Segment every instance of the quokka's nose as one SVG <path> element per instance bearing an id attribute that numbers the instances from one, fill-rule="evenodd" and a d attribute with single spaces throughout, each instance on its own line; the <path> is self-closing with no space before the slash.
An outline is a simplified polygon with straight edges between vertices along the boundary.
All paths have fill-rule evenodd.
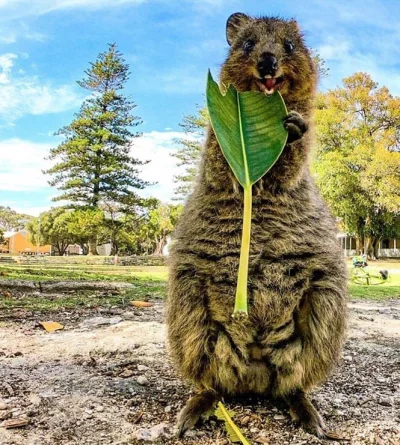
<path id="1" fill-rule="evenodd" d="M 273 54 L 263 54 L 260 59 L 257 66 L 259 73 L 261 77 L 264 77 L 268 75 L 274 76 L 275 75 L 278 68 L 278 62 L 276 58 Z"/>

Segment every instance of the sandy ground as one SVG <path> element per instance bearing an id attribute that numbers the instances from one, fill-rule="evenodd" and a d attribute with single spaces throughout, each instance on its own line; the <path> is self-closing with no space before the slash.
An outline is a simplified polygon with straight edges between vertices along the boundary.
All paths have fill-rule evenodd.
<path id="1" fill-rule="evenodd" d="M 37 316 L 22 313 L 0 319 L 0 445 L 89 444 L 140 444 L 145 437 L 158 444 L 229 444 L 223 426 L 214 419 L 206 422 L 181 440 L 174 438 L 174 425 L 176 416 L 192 390 L 179 379 L 171 366 L 164 344 L 163 302 L 155 302 L 154 307 L 143 309 L 115 309 L 82 313 L 66 312 L 52 316 L 53 320 L 62 322 L 66 329 L 49 334 L 39 326 Z M 400 301 L 383 303 L 350 302 L 351 312 L 350 331 L 340 367 L 331 377 L 327 383 L 312 395 L 331 429 L 339 431 L 349 439 L 351 444 L 370 444 L 389 445 L 400 444 Z M 226 405 L 237 412 L 235 419 L 251 443 L 304 445 L 325 443 L 295 427 L 290 420 L 284 406 L 276 406 L 266 399 L 249 398 L 241 401 L 227 401 Z M 4 428 L 11 419 L 28 420 L 27 426 L 14 429 Z"/>

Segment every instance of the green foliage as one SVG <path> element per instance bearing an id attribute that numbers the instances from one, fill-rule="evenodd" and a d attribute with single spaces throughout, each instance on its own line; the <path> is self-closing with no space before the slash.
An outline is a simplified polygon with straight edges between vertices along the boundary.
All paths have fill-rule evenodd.
<path id="1" fill-rule="evenodd" d="M 4 232 L 0 227 L 0 244 L 5 242 L 4 233 Z"/>
<path id="2" fill-rule="evenodd" d="M 53 208 L 46 212 L 41 213 L 38 218 L 35 218 L 27 224 L 27 229 L 30 234 L 30 241 L 34 244 L 45 245 L 49 244 L 57 251 L 58 255 L 64 255 L 69 245 L 73 243 L 73 238 L 69 230 L 68 221 L 69 211 L 62 207 L 56 207 L 58 208 Z"/>
<path id="3" fill-rule="evenodd" d="M 29 215 L 24 214 L 20 214 L 13 210 L 9 207 L 0 206 L 0 229 L 3 229 L 4 231 L 13 230 L 17 231 L 23 229 L 29 221 L 33 219 L 33 217 Z"/>
<path id="4" fill-rule="evenodd" d="M 50 150 L 49 159 L 58 161 L 55 165 L 45 172 L 53 176 L 49 184 L 58 188 L 61 193 L 54 200 L 67 200 L 75 206 L 96 207 L 103 201 L 112 201 L 129 207 L 132 200 L 136 197 L 134 190 L 143 188 L 148 184 L 140 179 L 138 167 L 145 163 L 131 157 L 130 152 L 133 138 L 138 137 L 139 133 L 134 133 L 130 130 L 141 123 L 139 118 L 130 113 L 137 106 L 120 92 L 129 78 L 129 68 L 113 43 L 106 52 L 100 54 L 97 59 L 86 72 L 87 77 L 77 83 L 91 94 L 90 98 L 86 99 L 71 124 L 61 128 L 57 134 L 64 136 L 65 140 L 57 147 Z"/>
<path id="5" fill-rule="evenodd" d="M 325 78 L 328 77 L 329 73 L 329 69 L 326 65 L 325 61 L 316 50 L 312 50 L 312 58 L 317 70 L 319 79 Z"/>
<path id="6" fill-rule="evenodd" d="M 182 211 L 183 205 L 178 205 L 166 204 L 160 203 L 158 206 L 150 211 L 148 221 L 146 228 L 153 241 L 157 243 L 153 253 L 156 254 L 162 254 L 163 249 L 166 244 L 168 235 L 172 233 L 177 223 L 178 218 Z"/>
<path id="7" fill-rule="evenodd" d="M 179 146 L 178 151 L 172 155 L 178 160 L 177 165 L 185 167 L 184 173 L 174 176 L 174 182 L 178 184 L 175 190 L 174 200 L 184 200 L 192 190 L 197 171 L 203 144 L 205 139 L 206 131 L 209 120 L 208 109 L 204 106 L 197 110 L 196 115 L 188 115 L 184 116 L 183 121 L 180 125 L 186 134 L 185 138 L 176 140 Z"/>
<path id="8" fill-rule="evenodd" d="M 102 202 L 100 207 L 104 212 L 104 224 L 99 236 L 100 243 L 111 242 L 112 246 L 111 254 L 118 254 L 123 252 L 128 253 L 139 253 L 135 240 L 140 229 L 141 221 L 145 218 L 149 211 L 159 205 L 159 201 L 155 198 L 141 199 L 133 198 L 129 208 L 115 202 Z"/>
<path id="9" fill-rule="evenodd" d="M 343 80 L 343 87 L 318 95 L 316 117 L 318 143 L 313 162 L 313 168 L 318 186 L 334 214 L 342 219 L 345 230 L 356 235 L 367 253 L 373 256 L 378 242 L 381 238 L 400 236 L 400 99 L 392 96 L 386 87 L 380 87 L 366 73 L 358 73 Z"/>
<path id="10" fill-rule="evenodd" d="M 67 229 L 74 244 L 80 245 L 84 253 L 88 253 L 88 245 L 91 238 L 95 237 L 104 225 L 104 213 L 102 210 L 95 208 L 89 208 L 85 209 L 79 209 L 67 213 L 66 216 Z"/>
<path id="11" fill-rule="evenodd" d="M 128 231 L 124 231 L 126 243 L 136 250 L 132 253 L 161 255 L 166 244 L 168 235 L 172 233 L 175 228 L 178 218 L 182 210 L 182 205 L 165 204 L 158 201 L 153 204 L 141 218 L 130 222 L 135 225 L 135 230 Z"/>

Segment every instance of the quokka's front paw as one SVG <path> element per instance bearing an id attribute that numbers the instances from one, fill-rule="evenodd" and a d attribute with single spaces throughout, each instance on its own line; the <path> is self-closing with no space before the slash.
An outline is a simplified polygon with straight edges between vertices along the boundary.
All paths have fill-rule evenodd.
<path id="1" fill-rule="evenodd" d="M 301 138 L 308 129 L 308 125 L 302 116 L 298 113 L 292 110 L 285 119 L 284 122 L 284 126 L 288 132 L 288 138 L 287 143 L 291 143 Z"/>

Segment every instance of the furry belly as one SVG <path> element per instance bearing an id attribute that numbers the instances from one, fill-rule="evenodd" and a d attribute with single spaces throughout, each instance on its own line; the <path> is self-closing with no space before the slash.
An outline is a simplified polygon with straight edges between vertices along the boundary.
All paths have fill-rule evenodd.
<path id="1" fill-rule="evenodd" d="M 250 393 L 265 393 L 269 391 L 272 383 L 273 369 L 266 357 L 262 357 L 261 347 L 258 351 L 252 346 L 243 350 L 240 346 L 233 344 L 232 339 L 228 334 L 223 333 L 219 335 L 215 344 L 215 348 L 210 365 L 207 371 L 210 387 L 218 388 L 221 393 L 227 395 L 238 395 Z M 207 377 L 204 381 L 208 380 Z"/>

